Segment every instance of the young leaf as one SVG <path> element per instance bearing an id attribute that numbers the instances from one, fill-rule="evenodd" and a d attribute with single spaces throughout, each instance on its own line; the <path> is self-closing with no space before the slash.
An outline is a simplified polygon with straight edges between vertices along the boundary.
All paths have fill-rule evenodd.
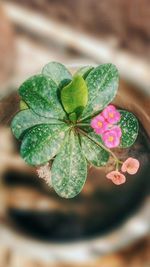
<path id="1" fill-rule="evenodd" d="M 132 146 L 134 142 L 135 142 L 138 135 L 139 126 L 138 121 L 135 116 L 131 113 L 127 111 L 121 110 L 119 110 L 119 111 L 121 115 L 121 119 L 119 123 L 120 128 L 121 126 L 122 131 L 122 135 L 120 145 L 120 147 L 125 148 Z"/>
<path id="2" fill-rule="evenodd" d="M 62 197 L 67 198 L 72 198 L 74 197 L 81 192 L 82 189 L 86 180 L 87 174 L 87 163 L 85 158 L 82 153 L 78 138 L 77 135 L 76 137 L 72 131 L 71 134 L 67 137 L 66 141 L 61 149 L 59 154 L 56 157 L 53 163 L 52 168 L 52 184 L 54 189 L 57 193 L 59 195 Z"/>
<path id="3" fill-rule="evenodd" d="M 47 76 L 53 80 L 57 85 L 57 86 L 61 87 L 61 88 L 67 84 L 72 80 L 72 76 L 70 72 L 69 72 L 65 66 L 60 63 L 56 62 L 51 62 L 47 64 L 43 67 L 42 74 Z"/>
<path id="4" fill-rule="evenodd" d="M 95 166 L 100 167 L 100 166 L 104 166 L 107 162 L 109 158 L 109 153 L 103 149 L 103 148 L 99 146 L 94 142 L 92 141 L 87 137 L 83 135 L 81 135 L 81 143 L 82 151 L 85 156 L 89 162 Z"/>
<path id="5" fill-rule="evenodd" d="M 43 124 L 62 124 L 63 122 L 52 118 L 52 119 L 39 116 L 32 111 L 31 109 L 27 109 L 27 110 L 20 111 L 19 114 L 18 112 L 12 121 L 11 124 L 11 128 L 14 135 L 18 140 L 28 128 L 29 129 L 34 126 L 36 125 Z"/>
<path id="6" fill-rule="evenodd" d="M 72 81 L 71 83 L 70 83 L 61 90 L 61 99 L 63 106 L 65 110 L 68 114 L 75 112 L 77 115 L 77 117 L 79 117 L 87 103 L 88 99 L 88 90 L 86 84 L 84 80 L 81 76 L 75 76 Z"/>
<path id="7" fill-rule="evenodd" d="M 64 141 L 65 135 L 69 127 L 65 124 L 59 125 L 41 124 L 34 127 L 26 133 L 23 139 L 21 147 L 21 154 L 23 158 L 28 164 L 33 165 L 39 165 L 47 162 L 51 159 L 59 152 L 60 148 Z"/>
<path id="8" fill-rule="evenodd" d="M 19 89 L 19 93 L 22 98 L 26 103 L 33 111 L 39 115 L 46 117 L 53 118 L 62 119 L 65 117 L 65 113 L 58 99 L 57 92 L 57 85 L 52 80 L 45 76 L 41 75 L 35 75 L 24 82 Z"/>
<path id="9" fill-rule="evenodd" d="M 80 68 L 79 68 L 75 74 L 74 75 L 74 76 L 78 76 L 79 75 L 83 77 L 85 80 L 86 78 L 90 72 L 95 68 L 91 66 L 85 66 Z"/>
<path id="10" fill-rule="evenodd" d="M 97 67 L 90 72 L 86 79 L 86 82 L 88 90 L 88 95 L 89 95 L 88 99 L 88 103 L 81 116 L 82 120 L 87 119 L 85 118 L 91 117 L 98 112 L 105 108 L 114 98 L 117 92 L 119 80 L 119 77 L 118 72 L 116 68 L 113 64 L 104 64 Z"/>
<path id="11" fill-rule="evenodd" d="M 26 101 L 20 100 L 19 107 L 20 105 L 20 110 L 25 110 L 29 108 L 28 105 L 24 102 Z"/>
<path id="12" fill-rule="evenodd" d="M 73 122 L 76 122 L 77 120 L 77 116 L 75 112 L 74 112 L 70 114 L 69 115 L 69 120 Z"/>

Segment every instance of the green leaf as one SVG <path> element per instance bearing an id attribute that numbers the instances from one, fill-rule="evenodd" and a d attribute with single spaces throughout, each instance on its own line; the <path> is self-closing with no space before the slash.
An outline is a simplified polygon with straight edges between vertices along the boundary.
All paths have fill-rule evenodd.
<path id="1" fill-rule="evenodd" d="M 51 62 L 47 64 L 43 67 L 42 74 L 47 76 L 53 80 L 57 85 L 57 86 L 62 87 L 67 84 L 72 80 L 72 76 L 70 72 L 69 72 L 65 66 L 60 63 L 56 62 Z"/>
<path id="2" fill-rule="evenodd" d="M 74 112 L 70 114 L 69 115 L 69 119 L 70 121 L 75 123 L 77 120 L 77 116 L 75 112 Z"/>
<path id="3" fill-rule="evenodd" d="M 33 76 L 27 80 L 21 85 L 19 89 L 19 93 L 22 98 L 26 103 L 33 111 L 39 115 L 46 117 L 53 118 L 62 119 L 65 117 L 65 113 L 59 101 L 57 94 L 57 86 L 52 80 L 45 76 L 41 75 L 36 75 L 34 76 Z"/>
<path id="4" fill-rule="evenodd" d="M 114 98 L 116 94 L 118 89 L 119 77 L 118 72 L 116 68 L 113 64 L 104 64 L 99 66 L 90 72 L 86 79 L 86 83 L 88 88 L 88 103 L 81 116 L 82 120 L 86 119 L 86 118 L 94 116 L 97 113 L 106 107 Z"/>
<path id="5" fill-rule="evenodd" d="M 26 101 L 20 100 L 19 107 L 20 105 L 20 110 L 25 110 L 29 108 L 28 105 L 24 102 Z"/>
<path id="6" fill-rule="evenodd" d="M 81 135 L 81 141 L 82 151 L 88 161 L 93 165 L 99 167 L 106 165 L 107 162 L 109 158 L 109 153 L 103 149 L 103 148 L 99 146 L 94 142 L 87 137 L 83 135 Z"/>
<path id="7" fill-rule="evenodd" d="M 121 119 L 119 123 L 120 128 L 121 126 L 122 131 L 122 135 L 120 145 L 120 147 L 125 148 L 132 146 L 135 141 L 136 141 L 138 134 L 139 126 L 138 121 L 135 116 L 131 113 L 127 111 L 121 110 L 119 110 L 119 111 L 121 115 Z"/>
<path id="8" fill-rule="evenodd" d="M 76 137 L 72 131 L 71 133 L 67 138 L 65 143 L 60 152 L 55 159 L 52 166 L 52 184 L 54 189 L 57 193 L 59 195 L 62 197 L 67 198 L 72 198 L 74 197 L 81 192 L 82 189 L 86 180 L 87 174 L 87 163 L 85 158 L 82 153 L 78 138 L 77 135 Z"/>
<path id="9" fill-rule="evenodd" d="M 75 74 L 74 75 L 74 76 L 78 76 L 79 75 L 83 77 L 85 79 L 88 75 L 94 68 L 95 67 L 89 66 L 85 66 L 80 68 L 79 68 Z"/>
<path id="10" fill-rule="evenodd" d="M 87 133 L 87 134 L 91 140 L 100 144 L 104 145 L 104 144 L 100 135 L 96 134 L 93 130 Z"/>
<path id="11" fill-rule="evenodd" d="M 61 124 L 64 122 L 54 119 L 52 119 L 39 116 L 32 111 L 31 109 L 26 109 L 28 110 L 25 110 L 18 112 L 12 121 L 11 126 L 12 131 L 15 137 L 18 139 L 22 136 L 25 131 L 36 125 L 43 124 Z"/>
<path id="12" fill-rule="evenodd" d="M 39 165 L 47 162 L 50 160 L 59 152 L 60 148 L 64 141 L 65 135 L 68 129 L 68 127 L 66 124 L 60 125 L 40 124 L 42 125 L 37 125 L 27 132 L 23 139 L 21 147 L 21 154 L 24 159 L 28 164 L 33 165 Z"/>
<path id="13" fill-rule="evenodd" d="M 82 129 L 80 130 L 84 130 L 86 133 L 93 132 L 93 129 L 90 124 L 91 124 L 91 119 L 87 119 L 85 120 L 77 123 L 77 125 L 78 127 Z"/>
<path id="14" fill-rule="evenodd" d="M 84 80 L 81 76 L 75 76 L 72 81 L 71 83 L 70 83 L 65 87 L 61 90 L 61 100 L 65 110 L 68 114 L 75 112 L 77 115 L 77 117 L 79 117 L 87 103 L 88 99 L 88 90 L 86 84 Z"/>

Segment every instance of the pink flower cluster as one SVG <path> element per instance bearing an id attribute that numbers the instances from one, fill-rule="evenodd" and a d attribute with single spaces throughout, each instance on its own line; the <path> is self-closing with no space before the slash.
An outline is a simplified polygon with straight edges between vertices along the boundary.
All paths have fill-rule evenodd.
<path id="1" fill-rule="evenodd" d="M 117 147 L 119 145 L 121 136 L 122 134 L 121 128 L 118 126 L 114 124 L 118 123 L 120 120 L 120 114 L 115 107 L 116 106 L 110 105 L 108 105 L 100 114 L 93 118 L 91 122 L 91 126 L 97 134 L 101 135 L 102 137 L 102 139 L 105 145 L 109 148 Z"/>
<path id="2" fill-rule="evenodd" d="M 121 170 L 123 173 L 127 172 L 127 173 L 132 175 L 137 173 L 138 170 L 140 165 L 138 160 L 131 157 L 130 157 L 124 162 L 123 163 L 121 169 Z M 126 178 L 124 174 L 123 174 L 117 170 L 115 171 L 113 171 L 107 174 L 106 177 L 111 180 L 114 184 L 119 185 L 120 185 L 126 182 Z"/>

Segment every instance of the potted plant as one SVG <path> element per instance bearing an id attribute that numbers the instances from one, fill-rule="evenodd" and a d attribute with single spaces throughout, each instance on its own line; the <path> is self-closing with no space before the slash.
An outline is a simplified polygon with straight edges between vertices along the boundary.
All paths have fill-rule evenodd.
<path id="1" fill-rule="evenodd" d="M 72 198 L 81 192 L 87 177 L 87 169 L 89 164 L 98 167 L 106 165 L 110 157 L 114 159 L 115 170 L 107 174 L 107 178 L 111 180 L 117 185 L 124 183 L 126 179 L 123 173 L 126 172 L 132 175 L 138 171 L 139 167 L 139 160 L 130 157 L 125 162 L 121 161 L 111 149 L 116 147 L 127 148 L 133 145 L 138 135 L 138 122 L 135 116 L 130 112 L 123 110 L 117 110 L 114 105 L 109 105 L 116 95 L 118 88 L 119 76 L 116 67 L 112 64 L 104 64 L 94 68 L 90 66 L 79 69 L 73 77 L 67 69 L 61 63 L 51 62 L 44 67 L 42 74 L 31 77 L 20 86 L 19 93 L 22 99 L 21 106 L 24 109 L 17 114 L 12 123 L 12 130 L 14 135 L 19 139 L 23 139 L 21 147 L 21 154 L 27 163 L 35 166 L 39 166 L 50 162 L 51 167 L 51 174 L 52 186 L 59 195 L 66 198 Z"/>
<path id="2" fill-rule="evenodd" d="M 148 183 L 148 176 L 145 176 L 149 169 L 148 159 L 149 151 L 149 139 L 141 125 L 139 133 L 137 132 L 138 126 L 137 119 L 130 112 L 134 112 L 141 121 L 141 114 L 140 112 L 142 104 L 137 106 L 138 101 L 140 102 L 142 98 L 140 99 L 133 94 L 135 101 L 133 103 L 133 98 L 131 94 L 129 94 L 126 89 L 119 91 L 119 92 L 113 103 L 117 110 L 121 114 L 121 109 L 127 110 L 127 114 L 131 114 L 132 120 L 131 125 L 129 122 L 129 127 L 127 131 L 131 129 L 134 130 L 128 139 L 126 139 L 127 133 L 120 136 L 127 142 L 131 141 L 132 146 L 131 148 L 125 143 L 126 148 L 122 149 L 121 147 L 113 148 L 112 152 L 116 155 L 119 160 L 121 165 L 117 166 L 117 161 L 111 160 L 105 166 L 91 167 L 88 171 L 88 179 L 83 188 L 83 186 L 86 176 L 79 175 L 81 179 L 83 179 L 80 187 L 74 187 L 79 190 L 72 190 L 72 186 L 68 188 L 68 183 L 62 186 L 60 191 L 58 180 L 56 182 L 55 177 L 59 177 L 60 180 L 64 177 L 63 173 L 66 167 L 70 166 L 70 157 L 71 153 L 69 148 L 71 143 L 67 141 L 67 145 L 65 151 L 59 160 L 60 165 L 55 160 L 57 157 L 52 162 L 56 168 L 56 172 L 52 172 L 56 174 L 56 176 L 52 176 L 52 185 L 56 185 L 55 189 L 58 194 L 63 197 L 71 198 L 73 197 L 83 189 L 81 193 L 77 197 L 68 200 L 64 199 L 60 199 L 64 206 L 70 205 L 69 213 L 72 210 L 72 214 L 70 218 L 68 214 L 64 212 L 64 217 L 66 220 L 66 224 L 68 231 L 61 232 L 58 221 L 57 224 L 57 229 L 51 231 L 50 240 L 61 240 L 66 240 L 68 239 L 72 241 L 76 239 L 82 239 L 100 234 L 100 232 L 111 226 L 115 223 L 115 219 L 118 220 L 121 213 L 121 219 L 123 219 L 129 209 L 128 204 L 131 208 L 136 206 L 135 196 L 140 195 L 142 198 L 146 191 Z M 97 118 L 97 114 L 101 113 L 98 106 L 98 110 L 94 110 L 94 116 L 90 116 L 90 122 L 85 118 L 81 121 L 77 120 L 76 116 L 82 116 L 88 106 L 87 95 L 86 95 L 88 87 L 88 98 L 89 96 L 89 87 L 83 86 L 82 90 L 85 92 L 85 97 L 80 97 L 79 101 L 83 101 L 77 109 L 73 107 L 73 112 L 69 110 L 70 106 L 69 104 L 73 98 L 73 96 L 69 97 L 69 102 L 67 92 L 76 93 L 71 89 L 76 87 L 77 83 L 77 89 L 80 89 L 80 82 L 85 85 L 90 76 L 95 70 L 91 67 L 85 67 L 77 71 L 76 72 L 73 78 L 69 72 L 61 64 L 51 63 L 46 66 L 43 71 L 43 74 L 32 78 L 25 82 L 20 88 L 20 94 L 22 98 L 20 106 L 22 111 L 18 113 L 11 124 L 13 132 L 17 138 L 22 137 L 26 135 L 28 139 L 23 146 L 23 150 L 22 155 L 29 164 L 31 160 L 39 160 L 39 156 L 34 151 L 33 155 L 29 147 L 33 142 L 28 143 L 30 140 L 30 135 L 34 129 L 34 127 L 29 130 L 29 126 L 35 125 L 35 121 L 39 125 L 41 117 L 43 123 L 49 124 L 50 120 L 48 116 L 43 116 L 43 107 L 41 104 L 41 98 L 35 99 L 37 95 L 34 93 L 33 104 L 37 101 L 38 105 L 33 106 L 38 109 L 38 112 L 33 112 L 34 119 L 29 120 L 31 117 L 31 109 L 28 107 L 33 103 L 30 103 L 31 95 L 28 100 L 29 92 L 33 93 L 32 88 L 34 88 L 36 81 L 34 78 L 44 78 L 45 81 L 50 80 L 46 76 L 55 78 L 55 82 L 58 86 L 57 96 L 61 105 L 61 110 L 63 107 L 63 114 L 68 114 L 65 122 L 67 126 L 69 125 L 73 131 L 77 128 L 77 136 L 78 134 L 78 128 L 90 136 L 93 133 L 100 141 L 102 137 L 101 133 L 96 135 L 95 128 L 93 130 L 91 123 L 93 119 Z M 128 157 L 136 158 L 140 163 L 140 168 L 136 175 L 132 176 L 125 174 L 127 178 L 127 182 L 118 187 L 112 183 L 113 179 L 106 179 L 106 175 L 111 171 L 114 171 L 114 168 L 119 167 L 121 170 L 122 164 Z M 103 68 L 107 70 L 110 68 L 116 74 L 110 77 L 113 79 L 106 79 L 106 85 L 110 85 L 110 81 L 113 90 L 111 91 L 109 86 L 105 88 L 109 88 L 108 93 L 112 92 L 111 99 L 103 102 L 106 106 L 102 110 L 106 108 L 109 103 L 117 93 L 118 73 L 114 65 L 109 64 L 104 66 L 97 67 L 96 70 Z M 98 239 L 93 241 L 89 241 L 84 245 L 83 243 L 82 249 L 83 255 L 87 255 L 90 248 L 94 246 L 95 249 L 101 246 Z M 77 250 L 78 243 L 77 246 L 67 246 L 67 250 L 64 253 L 64 259 L 67 254 L 71 253 L 71 249 Z M 70 150 L 74 152 L 78 147 L 78 151 L 75 153 L 78 155 L 83 147 L 81 143 L 79 143 L 81 148 L 77 145 L 72 145 L 74 149 Z M 54 117 L 52 129 L 57 133 L 56 129 L 57 129 L 56 125 L 61 128 L 63 123 L 57 124 Z M 35 138 L 31 139 L 39 144 L 41 135 L 44 130 L 43 126 L 39 132 L 39 139 Z M 63 68 L 63 72 L 66 76 L 63 78 L 63 82 L 56 79 L 62 75 L 61 68 Z M 147 116 L 145 116 L 145 111 L 142 121 L 145 127 L 148 126 L 146 122 Z M 78 166 L 79 161 L 75 162 L 71 166 L 70 172 L 72 172 L 74 165 Z M 51 250 L 59 253 L 59 247 L 56 246 Z M 21 114 L 30 114 L 27 116 L 20 120 Z M 61 131 L 59 131 L 61 140 L 65 138 Z M 132 122 L 134 122 L 137 128 L 132 129 Z M 106 156 L 101 159 L 100 163 L 106 161 Z M 85 160 L 81 172 L 85 171 Z M 95 145 L 97 145 L 97 141 L 92 143 L 94 148 L 95 153 Z M 86 154 L 86 158 L 90 157 L 91 151 Z M 58 111 L 57 107 L 55 102 L 54 110 Z M 80 205 L 82 209 L 78 211 L 77 207 Z M 90 83 L 93 89 L 94 80 Z M 87 136 L 82 133 L 81 139 Z M 72 132 L 70 134 L 71 139 L 76 140 L 72 136 Z M 71 217 L 73 217 L 71 225 L 69 223 Z M 41 168 L 41 161 L 40 164 L 34 164 Z M 40 109 L 40 119 L 37 117 Z M 122 184 L 125 180 L 124 178 L 120 180 Z M 49 109 L 46 101 L 47 113 Z M 80 213 L 80 220 L 76 215 Z M 88 142 L 86 138 L 85 149 Z M 121 119 L 117 122 L 120 126 Z M 120 127 L 123 133 L 124 127 Z M 99 142 L 105 145 L 104 141 Z M 43 160 L 42 164 L 48 161 Z M 102 99 L 98 99 L 99 104 Z M 119 138 L 119 146 L 120 144 L 121 138 Z M 46 139 L 46 145 L 48 145 L 48 141 Z M 59 176 L 57 174 L 57 170 L 59 170 Z M 45 154 L 40 158 L 45 157 L 46 153 Z M 50 168 L 48 164 L 49 172 L 50 174 Z M 101 76 L 99 80 L 103 80 Z M 146 106 L 142 108 L 146 110 Z M 126 121 L 130 122 L 130 118 Z M 81 95 L 80 91 L 77 93 Z M 132 143 L 136 140 L 135 144 Z M 106 149 L 110 150 L 107 146 Z M 58 72 L 58 66 L 60 67 Z M 54 144 L 57 144 L 56 140 Z M 76 144 L 74 140 L 73 144 Z M 69 149 L 69 154 L 67 150 L 67 149 Z M 49 175 L 47 179 L 50 179 Z M 81 211 L 84 210 L 83 214 Z M 53 68 L 50 67 L 54 65 Z M 62 123 L 63 118 L 61 118 Z M 72 180 L 69 175 L 70 180 Z"/>

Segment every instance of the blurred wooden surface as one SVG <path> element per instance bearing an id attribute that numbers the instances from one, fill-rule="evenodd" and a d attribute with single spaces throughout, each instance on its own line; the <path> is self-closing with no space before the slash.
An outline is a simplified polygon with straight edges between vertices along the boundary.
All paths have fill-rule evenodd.
<path id="1" fill-rule="evenodd" d="M 1 91 L 5 85 L 6 84 L 8 84 L 8 81 L 12 75 L 14 69 L 15 47 L 15 43 L 14 45 L 15 39 L 13 28 L 13 26 L 6 15 L 3 9 L 1 3 L 0 6 L 0 49 L 0 94 L 1 92 Z"/>
<path id="2" fill-rule="evenodd" d="M 137 56 L 130 51 L 126 49 L 122 49 L 116 45 L 116 43 L 113 38 L 109 35 L 105 38 L 101 37 L 101 38 L 92 37 L 92 35 L 86 33 L 75 28 L 68 24 L 66 25 L 54 20 L 53 17 L 47 16 L 41 14 L 40 9 L 38 9 L 39 13 L 35 8 L 30 10 L 22 6 L 24 5 L 15 4 L 11 2 L 4 2 L 4 8 L 12 22 L 23 31 L 27 32 L 31 35 L 35 36 L 42 41 L 44 41 L 48 46 L 52 42 L 60 45 L 63 47 L 69 48 L 83 55 L 88 58 L 97 63 L 102 63 L 111 62 L 115 64 L 118 68 L 123 79 L 130 81 L 134 84 L 141 90 L 141 89 L 150 94 L 149 86 L 150 82 L 150 78 L 149 74 L 150 70 L 150 66 L 148 56 L 146 58 Z M 41 3 L 41 7 L 43 6 L 41 1 L 37 3 Z"/>
<path id="3" fill-rule="evenodd" d="M 4 246 L 0 246 L 0 267 L 149 267 L 150 265 L 150 235 L 146 238 L 141 240 L 132 246 L 128 248 L 117 253 L 102 257 L 100 260 L 98 258 L 96 261 L 89 263 L 83 264 L 77 265 L 79 264 L 68 264 L 62 263 L 54 264 L 44 263 L 28 258 L 28 254 L 27 257 L 14 253 L 13 251 L 8 248 Z"/>

